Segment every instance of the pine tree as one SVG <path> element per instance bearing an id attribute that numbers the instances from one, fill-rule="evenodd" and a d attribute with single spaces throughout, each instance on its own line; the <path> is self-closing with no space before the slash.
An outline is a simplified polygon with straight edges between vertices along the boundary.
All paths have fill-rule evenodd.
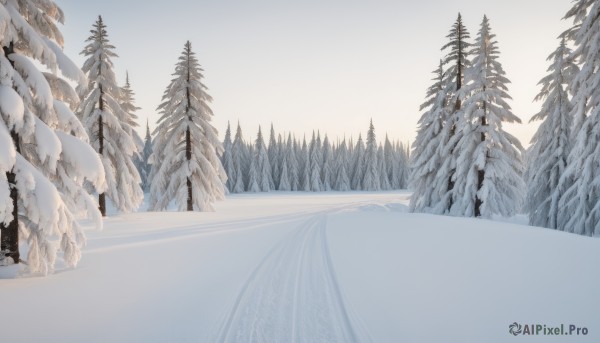
<path id="1" fill-rule="evenodd" d="M 3 52 L 0 56 L 0 242 L 1 246 L 0 265 L 22 262 L 18 236 L 28 241 L 27 269 L 32 273 L 46 274 L 52 270 L 61 250 L 65 265 L 75 268 L 81 256 L 80 249 L 85 240 L 83 232 L 74 215 L 82 210 L 101 227 L 101 217 L 95 202 L 84 189 L 83 182 L 87 180 L 101 193 L 106 188 L 103 169 L 99 157 L 87 143 L 88 137 L 82 124 L 72 111 L 78 105 L 79 99 L 76 92 L 65 78 L 80 84 L 87 82 L 84 74 L 63 52 L 63 38 L 57 24 L 64 21 L 63 11 L 52 1 L 34 1 L 24 0 L 3 2 L 1 19 Z"/>
<path id="2" fill-rule="evenodd" d="M 322 191 L 323 186 L 321 180 L 321 161 L 320 146 L 319 141 L 316 137 L 314 131 L 313 132 L 312 139 L 310 144 L 309 151 L 309 158 L 308 162 L 309 172 L 309 185 L 310 191 L 317 192 Z"/>
<path id="3" fill-rule="evenodd" d="M 456 21 L 447 36 L 449 42 L 441 48 L 444 50 L 450 49 L 443 61 L 443 65 L 447 66 L 444 75 L 444 85 L 448 85 L 448 100 L 449 106 L 453 106 L 449 114 L 444 120 L 444 129 L 440 135 L 440 142 L 445 158 L 439 169 L 436 182 L 432 185 L 436 190 L 434 191 L 441 193 L 440 200 L 433 212 L 436 213 L 443 213 L 448 212 L 452 205 L 452 199 L 454 191 L 454 175 L 457 164 L 457 158 L 460 153 L 455 151 L 456 144 L 460 139 L 462 128 L 458 127 L 459 123 L 462 104 L 461 90 L 463 86 L 465 70 L 471 65 L 469 49 L 471 45 L 468 41 L 470 38 L 470 34 L 463 23 L 461 14 L 459 13 Z"/>
<path id="4" fill-rule="evenodd" d="M 246 189 L 245 184 L 246 186 L 244 175 L 248 175 L 249 171 L 250 170 L 246 169 L 247 159 L 246 147 L 244 142 L 241 128 L 239 122 L 238 123 L 236 133 L 233 143 L 232 148 L 232 154 L 233 166 L 235 171 L 234 173 L 235 179 L 231 182 L 233 182 L 233 186 L 231 190 L 232 193 L 243 193 Z"/>
<path id="5" fill-rule="evenodd" d="M 271 174 L 273 181 L 273 185 L 272 189 L 275 190 L 277 185 L 279 184 L 280 171 L 279 160 L 278 161 L 279 153 L 278 144 L 276 139 L 276 135 L 274 129 L 273 124 L 271 124 L 270 133 L 269 145 L 267 150 L 271 169 Z"/>
<path id="6" fill-rule="evenodd" d="M 338 149 L 336 155 L 338 156 L 337 161 L 336 174 L 334 186 L 334 189 L 338 191 L 350 191 L 351 188 L 348 173 L 348 165 L 349 161 L 348 157 L 348 153 L 345 139 L 344 139 Z"/>
<path id="7" fill-rule="evenodd" d="M 458 159 L 456 172 L 453 177 L 457 191 L 453 202 L 452 213 L 456 215 L 479 217 L 490 217 L 494 214 L 505 216 L 514 215 L 522 199 L 524 185 L 522 178 L 521 145 L 517 139 L 503 130 L 502 122 L 521 122 L 512 112 L 505 99 L 510 99 L 506 85 L 509 81 L 498 59 L 499 51 L 495 37 L 491 32 L 488 19 L 484 16 L 473 53 L 474 57 L 472 66 L 467 70 L 467 84 L 462 90 L 464 101 L 460 125 L 462 133 L 456 149 L 460 154 Z"/>
<path id="8" fill-rule="evenodd" d="M 333 160 L 331 146 L 329 140 L 327 136 L 325 136 L 322 149 L 322 161 L 321 180 L 322 178 L 323 191 L 328 191 L 332 190 L 332 158 Z"/>
<path id="9" fill-rule="evenodd" d="M 112 58 L 117 57 L 114 46 L 110 44 L 105 25 L 100 16 L 93 26 L 92 35 L 86 40 L 87 44 L 81 53 L 88 58 L 81 69 L 87 74 L 89 82 L 84 98 L 81 104 L 79 113 L 91 139 L 91 144 L 100 155 L 104 168 L 108 187 L 106 193 L 99 193 L 99 202 L 101 214 L 106 216 L 106 206 L 105 197 L 107 196 L 120 211 L 129 212 L 135 210 L 140 204 L 143 199 L 140 176 L 131 158 L 138 152 L 138 146 L 132 137 L 133 129 L 130 125 L 134 118 L 122 108 L 120 103 L 121 95 L 120 89 L 116 83 L 113 68 Z"/>
<path id="10" fill-rule="evenodd" d="M 147 122 L 146 133 L 144 141 L 144 145 L 141 154 L 138 165 L 138 171 L 140 175 L 141 181 L 142 189 L 146 192 L 150 190 L 151 181 L 150 177 L 151 171 L 152 165 L 151 167 L 150 156 L 152 155 L 153 149 L 151 132 L 150 130 L 148 120 Z"/>
<path id="11" fill-rule="evenodd" d="M 386 170 L 387 172 L 386 157 L 385 159 L 384 148 L 380 145 L 377 151 L 378 169 L 380 178 L 379 182 L 381 189 L 381 190 L 386 191 L 391 190 L 391 186 Z"/>
<path id="12" fill-rule="evenodd" d="M 362 139 L 362 137 L 360 134 L 357 143 L 353 153 L 353 158 L 352 169 L 353 171 L 351 183 L 351 188 L 354 190 L 362 190 L 362 182 L 364 175 L 365 169 L 364 164 L 364 160 L 365 146 Z"/>
<path id="13" fill-rule="evenodd" d="M 292 189 L 291 185 L 289 172 L 288 172 L 290 164 L 288 161 L 288 157 L 290 153 L 290 150 L 284 149 L 280 149 L 280 154 L 282 155 L 281 162 L 281 172 L 280 179 L 278 187 L 278 190 L 283 191 L 291 191 Z"/>
<path id="14" fill-rule="evenodd" d="M 300 170 L 296 152 L 298 148 L 298 145 L 294 137 L 293 141 L 291 134 L 288 134 L 287 145 L 286 149 L 287 153 L 287 160 L 288 165 L 287 167 L 289 176 L 290 184 L 290 191 L 298 191 L 300 186 L 299 177 Z"/>
<path id="15" fill-rule="evenodd" d="M 212 99 L 206 92 L 207 88 L 202 82 L 203 77 L 201 68 L 188 40 L 176 66 L 174 77 L 165 91 L 161 103 L 158 108 L 160 115 L 155 133 L 153 180 L 151 188 L 150 205 L 155 210 L 165 210 L 171 201 L 175 201 L 180 211 L 212 211 L 214 201 L 224 199 L 226 174 L 218 156 L 223 153 L 223 146 L 219 140 L 217 131 L 210 123 L 213 113 L 208 104 Z"/>
<path id="16" fill-rule="evenodd" d="M 300 180 L 301 180 L 300 186 L 299 190 L 307 192 L 311 190 L 310 173 L 310 163 L 309 150 L 306 141 L 306 137 L 303 140 L 300 156 L 301 163 L 300 164 L 300 168 L 302 172 Z"/>
<path id="17" fill-rule="evenodd" d="M 366 148 L 364 156 L 364 174 L 362 182 L 362 189 L 368 191 L 379 191 L 381 188 L 380 184 L 380 180 L 377 157 L 377 145 L 375 131 L 372 120 L 371 119 L 369 130 L 368 129 Z"/>
<path id="18" fill-rule="evenodd" d="M 227 175 L 227 179 L 226 186 L 228 191 L 232 192 L 234 188 L 235 183 L 237 179 L 236 171 L 236 167 L 233 160 L 233 144 L 231 138 L 231 132 L 230 123 L 228 123 L 223 144 L 223 148 L 222 163 L 224 168 Z"/>
<path id="19" fill-rule="evenodd" d="M 417 136 L 413 144 L 413 157 L 410 164 L 410 187 L 413 192 L 409 206 L 411 212 L 432 212 L 435 207 L 446 210 L 447 204 L 439 205 L 447 188 L 446 175 L 442 176 L 441 189 L 433 186 L 438 178 L 438 173 L 444 161 L 447 157 L 444 153 L 446 142 L 440 140 L 445 137 L 442 133 L 445 124 L 453 125 L 447 122 L 449 117 L 448 98 L 448 90 L 445 83 L 443 69 L 443 63 L 441 60 L 439 66 L 434 72 L 435 76 L 433 85 L 427 89 L 426 100 L 421 106 L 420 110 L 427 109 L 420 118 Z M 386 137 L 386 156 L 392 155 L 392 147 Z M 395 187 L 401 187 L 398 181 Z M 399 176 L 395 175 L 391 179 L 395 179 Z"/>
<path id="20" fill-rule="evenodd" d="M 531 121 L 543 121 L 533 138 L 528 153 L 528 165 L 525 175 L 528 191 L 524 208 L 529 212 L 530 225 L 556 229 L 558 224 L 559 201 L 563 194 L 564 190 L 559 188 L 559 182 L 567 166 L 568 156 L 571 149 L 572 104 L 566 88 L 579 69 L 570 57 L 572 52 L 566 45 L 564 37 L 559 46 L 548 58 L 552 63 L 548 70 L 549 74 L 541 80 L 542 90 L 536 97 L 536 101 L 544 100 L 540 112 L 532 117 Z"/>
<path id="21" fill-rule="evenodd" d="M 263 138 L 262 131 L 259 125 L 259 129 L 255 143 L 254 152 L 251 167 L 250 185 L 252 193 L 256 191 L 253 183 L 256 182 L 259 190 L 263 192 L 268 192 L 275 189 L 271 175 L 271 165 L 269 160 L 267 148 Z M 254 175 L 255 180 L 252 179 Z M 252 174 L 254 171 L 255 175 Z"/>
<path id="22" fill-rule="evenodd" d="M 600 39 L 600 2 L 588 0 L 581 0 L 576 2 L 565 18 L 574 20 L 574 26 L 567 32 L 566 37 L 572 40 L 576 46 L 570 58 L 577 59 L 580 65 L 580 70 L 574 77 L 569 86 L 573 95 L 571 116 L 575 121 L 573 128 L 574 142 L 568 158 L 567 167 L 559 183 L 559 190 L 565 190 L 558 204 L 559 211 L 557 227 L 561 230 L 589 236 L 600 236 L 600 203 L 598 195 L 600 191 L 600 173 L 597 167 L 600 163 L 600 107 L 597 100 L 600 96 L 598 84 L 600 79 L 600 57 L 598 53 L 598 43 Z"/>
<path id="23" fill-rule="evenodd" d="M 126 81 L 124 86 L 120 88 L 120 105 L 123 111 L 124 117 L 119 119 L 127 124 L 123 126 L 123 129 L 128 131 L 128 135 L 132 137 L 136 146 L 137 150 L 133 157 L 139 159 L 139 155 L 143 149 L 144 143 L 135 128 L 139 127 L 138 120 L 139 119 L 136 113 L 140 108 L 135 105 L 135 94 L 131 86 L 128 71 L 126 74 Z"/>

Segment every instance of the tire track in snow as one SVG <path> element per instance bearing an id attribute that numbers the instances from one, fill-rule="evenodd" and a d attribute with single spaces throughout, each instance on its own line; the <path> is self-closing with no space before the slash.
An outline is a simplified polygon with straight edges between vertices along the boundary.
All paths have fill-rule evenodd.
<path id="1" fill-rule="evenodd" d="M 224 321 L 216 341 L 225 342 L 346 342 L 371 341 L 365 332 L 357 333 L 341 292 L 332 262 L 326 232 L 326 214 L 318 214 L 300 224 L 297 229 L 266 255 L 243 286 L 231 310 Z"/>

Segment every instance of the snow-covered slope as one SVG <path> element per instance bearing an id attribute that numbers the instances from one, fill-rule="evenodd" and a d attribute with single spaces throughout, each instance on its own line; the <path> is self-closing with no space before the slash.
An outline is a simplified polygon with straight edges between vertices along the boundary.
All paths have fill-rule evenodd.
<path id="1" fill-rule="evenodd" d="M 77 270 L 64 269 L 46 278 L 0 279 L 0 305 L 12 312 L 0 321 L 1 341 L 12 342 L 327 342 L 506 342 L 525 340 L 535 342 L 595 342 L 600 336 L 598 317 L 600 280 L 596 269 L 600 256 L 600 240 L 508 223 L 410 214 L 406 213 L 407 193 L 344 193 L 302 194 L 278 193 L 232 196 L 217 205 L 217 213 L 138 213 L 107 218 L 104 232 L 88 231 L 88 246 Z M 574 325 L 589 328 L 587 337 L 512 337 L 508 326 L 516 321 L 523 324 Z M 1 269 L 0 277 L 9 277 L 12 269 Z"/>

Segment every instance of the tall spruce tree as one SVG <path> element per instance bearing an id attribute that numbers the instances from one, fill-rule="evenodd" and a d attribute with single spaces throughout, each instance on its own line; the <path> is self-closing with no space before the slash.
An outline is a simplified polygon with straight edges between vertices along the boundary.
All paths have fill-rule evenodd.
<path id="1" fill-rule="evenodd" d="M 362 190 L 362 181 L 365 173 L 364 160 L 365 151 L 365 147 L 364 143 L 362 139 L 362 135 L 359 134 L 359 137 L 354 150 L 350 155 L 354 155 L 353 160 L 352 167 L 353 171 L 351 183 L 351 188 L 354 190 Z"/>
<path id="2" fill-rule="evenodd" d="M 150 157 L 153 151 L 153 144 L 152 137 L 148 120 L 147 122 L 146 131 L 143 148 L 141 152 L 138 167 L 139 174 L 140 174 L 142 189 L 147 193 L 150 189 L 151 181 L 150 177 L 152 165 L 150 161 Z"/>
<path id="3" fill-rule="evenodd" d="M 580 69 L 571 82 L 569 87 L 573 94 L 572 102 L 573 108 L 571 117 L 575 120 L 573 136 L 575 137 L 569 156 L 567 166 L 559 184 L 559 189 L 565 190 L 559 202 L 559 210 L 557 227 L 561 230 L 589 236 L 600 236 L 600 171 L 597 166 L 600 165 L 600 107 L 598 101 L 600 97 L 600 89 L 598 85 L 600 81 L 600 58 L 598 46 L 600 39 L 600 2 L 590 0 L 580 0 L 575 3 L 565 18 L 573 20 L 573 27 L 567 31 L 566 35 L 575 45 L 572 58 L 577 59 L 580 65 Z"/>
<path id="4" fill-rule="evenodd" d="M 459 97 L 465 98 L 461 115 L 461 135 L 455 150 L 460 154 L 457 161 L 457 168 L 452 180 L 457 183 L 451 212 L 456 215 L 472 217 L 490 217 L 495 214 L 506 216 L 514 215 L 522 201 L 524 186 L 522 179 L 521 145 L 517 139 L 502 129 L 503 122 L 520 123 L 520 119 L 513 114 L 506 100 L 510 98 L 506 84 L 510 82 L 506 77 L 499 59 L 499 51 L 495 37 L 491 31 L 488 18 L 484 16 L 473 51 L 474 59 L 466 74 L 467 84 L 463 88 Z"/>
<path id="5" fill-rule="evenodd" d="M 230 123 L 228 122 L 227 128 L 225 133 L 225 137 L 223 143 L 223 148 L 222 163 L 225 171 L 227 175 L 227 179 L 226 186 L 228 191 L 232 192 L 234 187 L 235 182 L 237 178 L 236 172 L 236 168 L 233 161 L 233 144 L 231 138 L 231 132 Z"/>
<path id="6" fill-rule="evenodd" d="M 248 158 L 248 154 L 246 150 L 246 146 L 244 142 L 241 128 L 239 122 L 238 123 L 236 133 L 233 143 L 232 148 L 232 157 L 235 173 L 234 172 L 235 178 L 233 181 L 233 186 L 231 190 L 232 193 L 242 193 L 246 190 L 246 186 L 244 175 L 248 174 L 248 170 L 246 167 Z"/>
<path id="7" fill-rule="evenodd" d="M 440 202 L 433 211 L 436 213 L 447 213 L 450 209 L 452 205 L 452 199 L 454 191 L 454 175 L 457 165 L 457 159 L 460 152 L 455 151 L 462 130 L 458 127 L 460 119 L 460 114 L 462 107 L 462 94 L 461 90 L 464 84 L 465 69 L 471 66 L 469 53 L 471 45 L 468 40 L 470 39 L 470 34 L 463 23 L 460 12 L 447 37 L 450 41 L 442 47 L 442 50 L 449 50 L 443 61 L 444 66 L 446 66 L 444 74 L 444 84 L 449 86 L 448 97 L 449 104 L 452 108 L 444 120 L 444 129 L 441 134 L 440 143 L 443 148 L 443 153 L 446 157 L 439 170 L 436 182 L 433 186 L 436 190 L 442 194 Z"/>
<path id="8" fill-rule="evenodd" d="M 448 92 L 444 77 L 442 60 L 439 66 L 434 72 L 435 76 L 433 85 L 427 89 L 426 100 L 421 106 L 419 110 L 426 110 L 420 118 L 417 136 L 413 144 L 413 157 L 410 163 L 410 187 L 413 192 L 409 207 L 412 212 L 432 212 L 437 209 L 441 215 L 446 209 L 447 203 L 440 204 L 443 195 L 447 190 L 446 174 L 438 181 L 438 174 L 446 156 L 444 149 L 446 143 L 443 139 L 448 137 L 443 134 L 444 125 L 452 125 L 452 122 L 446 122 L 449 117 Z M 391 143 L 386 139 L 385 149 L 388 160 L 393 153 Z M 442 187 L 433 187 L 437 182 Z M 401 187 L 397 183 L 395 187 Z"/>
<path id="9" fill-rule="evenodd" d="M 171 201 L 175 201 L 180 211 L 212 211 L 214 202 L 224 198 L 226 174 L 219 158 L 223 151 L 223 146 L 219 140 L 217 131 L 211 124 L 213 113 L 209 106 L 212 99 L 207 93 L 207 87 L 202 83 L 203 73 L 189 40 L 185 45 L 174 72 L 174 77 L 165 91 L 161 103 L 158 108 L 160 115 L 155 133 L 153 177 L 151 189 L 150 204 L 153 210 L 165 210 Z"/>
<path id="10" fill-rule="evenodd" d="M 371 120 L 369 128 L 367 135 L 367 140 L 363 163 L 364 167 L 364 175 L 362 181 L 362 189 L 366 191 L 378 191 L 381 189 L 379 172 L 380 172 L 378 163 L 377 159 L 378 155 L 377 143 L 376 139 L 375 130 L 372 120 Z"/>
<path id="11" fill-rule="evenodd" d="M 121 92 L 115 80 L 112 58 L 117 57 L 114 51 L 115 47 L 110 43 L 104 22 L 100 16 L 93 26 L 90 37 L 86 40 L 87 44 L 81 54 L 88 58 L 81 69 L 87 74 L 89 85 L 83 90 L 84 96 L 80 108 L 79 113 L 90 137 L 91 144 L 100 155 L 104 168 L 108 187 L 106 191 L 99 194 L 99 206 L 102 216 L 106 216 L 106 196 L 110 199 L 118 210 L 128 212 L 135 210 L 140 204 L 143 199 L 140 176 L 133 162 L 133 157 L 138 151 L 138 147 L 132 135 L 134 131 L 131 124 L 135 119 L 121 107 Z"/>
<path id="12" fill-rule="evenodd" d="M 98 155 L 87 143 L 88 137 L 82 124 L 72 111 L 78 105 L 79 97 L 66 78 L 82 85 L 86 83 L 85 75 L 63 52 L 63 37 L 58 27 L 64 20 L 63 11 L 52 1 L 24 1 L 3 1 L 0 22 L 2 32 L 0 39 L 3 50 L 0 59 L 0 265 L 24 262 L 21 257 L 20 238 L 28 242 L 27 268 L 32 273 L 45 274 L 53 270 L 56 260 L 61 256 L 67 266 L 76 267 L 81 255 L 80 249 L 85 241 L 84 234 L 74 215 L 83 209 L 101 227 L 101 217 L 96 203 L 86 192 L 82 182 L 88 180 L 100 193 L 106 188 L 103 168 Z"/>
<path id="13" fill-rule="evenodd" d="M 531 146 L 528 152 L 528 166 L 525 174 L 525 178 L 528 190 L 525 204 L 525 208 L 529 214 L 530 225 L 545 227 L 554 229 L 558 228 L 559 201 L 565 191 L 559 187 L 559 182 L 567 166 L 568 157 L 571 149 L 572 106 L 570 97 L 567 90 L 568 85 L 579 70 L 571 57 L 572 52 L 566 45 L 564 37 L 559 46 L 547 59 L 552 62 L 548 70 L 549 74 L 540 81 L 542 88 L 535 101 L 543 101 L 540 112 L 532 117 L 531 121 L 543 120 L 531 142 Z"/>

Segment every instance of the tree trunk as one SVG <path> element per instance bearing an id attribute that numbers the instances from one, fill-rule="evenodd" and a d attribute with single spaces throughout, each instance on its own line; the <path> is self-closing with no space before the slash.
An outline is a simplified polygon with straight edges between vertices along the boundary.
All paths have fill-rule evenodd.
<path id="1" fill-rule="evenodd" d="M 19 240 L 18 201 L 19 197 L 18 189 L 16 187 L 16 174 L 11 171 L 6 173 L 6 175 L 10 190 L 10 196 L 13 203 L 13 209 L 12 213 L 13 217 L 12 221 L 6 225 L 4 223 L 0 223 L 0 248 L 3 258 L 11 257 L 15 263 L 20 263 Z M 19 135 L 13 130 L 11 130 L 11 137 L 15 146 L 16 151 L 20 154 L 20 142 Z M 10 54 L 14 53 L 14 45 L 11 41 L 8 46 L 2 48 L 7 59 Z M 14 66 L 14 62 L 9 59 L 10 63 Z"/>
<path id="2" fill-rule="evenodd" d="M 190 177 L 188 177 L 187 180 L 187 188 L 188 192 L 187 203 L 187 211 L 193 211 L 193 204 L 192 187 L 192 183 Z M 186 157 L 189 162 L 191 159 L 191 136 L 190 129 L 189 126 L 186 132 Z"/>
<path id="3" fill-rule="evenodd" d="M 103 156 L 104 146 L 104 130 L 102 118 L 101 114 L 98 119 L 98 123 L 99 127 L 98 129 L 99 149 L 99 154 Z M 107 216 L 106 215 L 106 200 L 105 193 L 101 193 L 99 196 L 99 209 L 103 217 Z M 104 107 L 103 94 L 102 85 L 99 86 L 100 91 L 99 104 L 99 110 L 104 112 Z"/>
<path id="4" fill-rule="evenodd" d="M 481 207 L 483 203 L 482 199 L 480 199 L 479 195 L 476 195 L 475 208 L 474 213 L 475 217 L 481 217 Z M 478 184 L 477 191 L 479 192 L 482 188 L 485 177 L 485 173 L 484 169 L 480 169 L 482 170 L 478 170 Z M 487 107 L 485 101 L 483 105 L 484 114 L 480 121 L 483 129 L 487 124 L 487 120 L 485 115 Z M 481 131 L 481 142 L 485 142 L 486 138 L 485 136 L 485 132 Z M 484 89 L 485 92 L 485 86 Z"/>

